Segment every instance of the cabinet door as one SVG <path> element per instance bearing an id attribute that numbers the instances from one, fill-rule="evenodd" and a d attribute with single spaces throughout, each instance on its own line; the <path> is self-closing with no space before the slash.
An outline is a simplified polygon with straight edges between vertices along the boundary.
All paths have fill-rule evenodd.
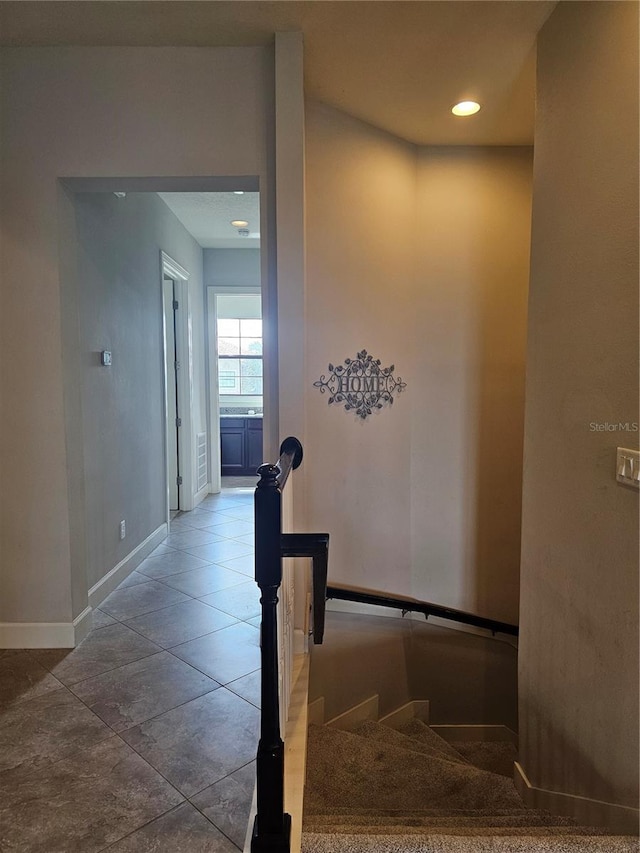
<path id="1" fill-rule="evenodd" d="M 245 429 L 246 422 L 246 418 L 240 417 L 233 417 L 225 416 L 220 418 L 220 426 L 221 432 L 225 432 L 236 429 Z"/>
<path id="2" fill-rule="evenodd" d="M 221 470 L 223 475 L 242 474 L 245 467 L 245 429 L 231 429 L 225 428 L 221 433 L 220 437 L 221 443 Z"/>
<path id="3" fill-rule="evenodd" d="M 262 431 L 262 421 L 258 419 L 254 420 L 248 419 L 247 440 L 247 468 L 250 469 L 250 473 L 254 474 L 259 466 L 264 462 L 263 456 Z"/>

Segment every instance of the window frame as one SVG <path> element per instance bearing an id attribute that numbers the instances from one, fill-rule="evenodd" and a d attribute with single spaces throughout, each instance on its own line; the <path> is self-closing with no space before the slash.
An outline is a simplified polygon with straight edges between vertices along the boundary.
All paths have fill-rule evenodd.
<path id="1" fill-rule="evenodd" d="M 242 336 L 242 319 L 250 319 L 251 322 L 255 322 L 257 318 L 222 318 L 216 317 L 216 328 L 218 371 L 218 381 L 219 393 L 224 396 L 241 397 L 262 397 L 264 393 L 264 340 L 261 327 L 260 341 L 262 350 L 261 354 L 242 354 L 242 339 L 257 339 L 258 336 L 254 334 Z M 225 360 L 234 360 L 239 362 L 239 371 L 237 375 L 240 391 L 231 390 L 222 386 L 221 362 Z M 238 320 L 239 335 L 219 335 L 219 323 L 227 320 Z M 237 340 L 239 352 L 235 354 L 223 354 L 219 352 L 219 343 L 221 338 Z M 260 361 L 262 369 L 258 376 L 242 374 L 242 360 Z M 242 390 L 242 378 L 260 378 L 262 387 L 261 391 L 247 392 Z M 262 318 L 258 321 L 262 324 Z"/>

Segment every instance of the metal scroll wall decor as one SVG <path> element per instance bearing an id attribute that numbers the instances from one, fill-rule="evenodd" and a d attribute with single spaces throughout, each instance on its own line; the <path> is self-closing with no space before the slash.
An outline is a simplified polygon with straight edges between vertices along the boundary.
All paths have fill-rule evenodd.
<path id="1" fill-rule="evenodd" d="M 381 409 L 385 404 L 392 405 L 394 401 L 394 394 L 399 394 L 407 387 L 400 377 L 394 376 L 395 365 L 383 368 L 379 359 L 374 359 L 365 349 L 357 353 L 355 359 L 346 358 L 343 364 L 335 366 L 329 362 L 328 375 L 322 374 L 319 380 L 314 383 L 314 387 L 320 388 L 320 393 L 329 393 L 328 404 L 343 404 L 346 411 L 354 411 L 359 418 L 365 419 L 375 411 Z"/>

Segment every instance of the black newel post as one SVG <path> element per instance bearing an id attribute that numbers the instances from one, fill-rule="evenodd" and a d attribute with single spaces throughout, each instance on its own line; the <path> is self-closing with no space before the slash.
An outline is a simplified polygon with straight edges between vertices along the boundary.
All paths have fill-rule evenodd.
<path id="1" fill-rule="evenodd" d="M 252 852 L 269 851 L 276 853 L 288 853 L 290 846 L 291 817 L 284 813 L 284 745 L 280 735 L 278 679 L 277 605 L 279 588 L 282 578 L 281 521 L 281 492 L 278 480 L 280 470 L 277 466 L 266 464 L 257 469 L 260 479 L 255 492 L 255 565 L 256 581 L 261 591 L 262 618 L 261 649 L 261 730 L 257 756 L 257 812 L 254 825 L 251 847 Z"/>

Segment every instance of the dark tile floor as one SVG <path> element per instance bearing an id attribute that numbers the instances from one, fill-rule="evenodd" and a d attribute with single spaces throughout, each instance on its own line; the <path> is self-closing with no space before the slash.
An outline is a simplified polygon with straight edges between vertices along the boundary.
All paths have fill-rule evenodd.
<path id="1" fill-rule="evenodd" d="M 259 594 L 253 579 L 253 489 L 234 487 L 206 499 L 194 512 L 176 515 L 167 539 L 100 605 L 89 637 L 74 650 L 0 651 L 0 852 L 5 853 L 192 853 L 232 853 L 243 846 L 253 790 L 259 718 Z"/>

